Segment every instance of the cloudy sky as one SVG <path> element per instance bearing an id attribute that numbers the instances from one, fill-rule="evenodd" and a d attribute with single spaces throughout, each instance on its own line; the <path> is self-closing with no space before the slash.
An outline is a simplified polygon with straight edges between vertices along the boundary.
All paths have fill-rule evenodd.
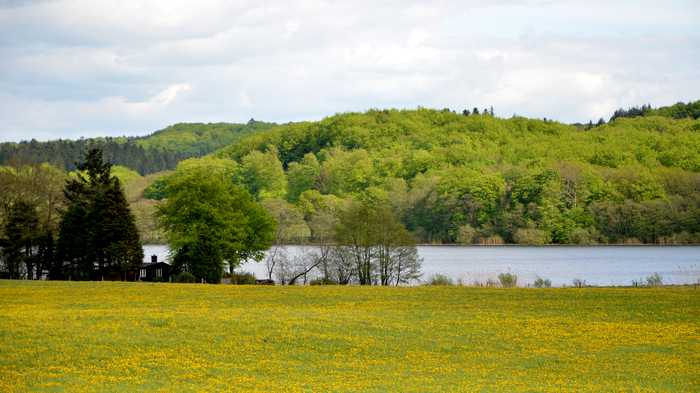
<path id="1" fill-rule="evenodd" d="M 647 103 L 658 105 L 700 99 L 700 1 L 515 0 L 491 1 L 290 1 L 160 0 L 156 1 L 58 0 L 0 0 L 0 141 L 35 138 L 40 140 L 105 135 L 143 135 L 177 122 L 243 122 L 251 118 L 281 122 L 320 118 L 340 112 L 382 108 L 448 107 L 455 109 L 493 106 L 498 116 L 517 114 L 571 122 L 608 117 L 615 108 Z"/>

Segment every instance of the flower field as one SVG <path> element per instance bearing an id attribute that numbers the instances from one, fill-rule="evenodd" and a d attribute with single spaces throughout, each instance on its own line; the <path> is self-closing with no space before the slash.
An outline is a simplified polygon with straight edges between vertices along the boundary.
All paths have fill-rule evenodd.
<path id="1" fill-rule="evenodd" d="M 319 391 L 420 391 L 594 391 L 700 391 L 700 290 L 692 287 L 666 288 L 503 289 L 452 287 L 281 287 L 145 283 L 0 281 L 0 392 L 27 391 Z"/>

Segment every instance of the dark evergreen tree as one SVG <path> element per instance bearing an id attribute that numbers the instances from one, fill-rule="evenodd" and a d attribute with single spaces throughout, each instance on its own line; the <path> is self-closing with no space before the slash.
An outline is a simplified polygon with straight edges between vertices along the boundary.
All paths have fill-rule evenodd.
<path id="1" fill-rule="evenodd" d="M 38 251 L 37 252 L 37 278 L 40 278 L 39 274 L 43 274 L 44 272 L 48 272 L 50 277 L 51 270 L 55 265 L 55 261 L 54 254 L 55 248 L 54 235 L 52 231 L 48 230 L 44 230 L 37 242 Z"/>
<path id="2" fill-rule="evenodd" d="M 611 122 L 617 118 L 622 118 L 620 117 L 628 118 L 632 118 L 636 117 L 645 116 L 651 109 L 650 105 L 643 105 L 640 107 L 631 107 L 625 110 L 626 109 L 621 108 L 615 111 L 610 120 Z"/>
<path id="3" fill-rule="evenodd" d="M 48 274 L 51 279 L 62 279 L 89 280 L 93 273 L 94 265 L 89 255 L 89 250 L 87 226 L 87 214 L 89 207 L 89 201 L 85 191 L 70 188 L 77 188 L 78 184 L 70 182 L 64 191 L 68 204 L 67 209 L 63 212 L 59 227 L 59 233 L 57 245 L 58 258 Z"/>
<path id="4" fill-rule="evenodd" d="M 24 278 L 33 279 L 39 276 L 41 272 L 36 272 L 36 245 L 38 238 L 39 218 L 36 210 L 36 206 L 23 200 L 18 200 L 11 206 L 8 218 L 5 227 L 5 232 L 7 235 L 7 241 L 3 251 L 5 263 L 5 267 L 8 278 L 15 279 Z"/>
<path id="5" fill-rule="evenodd" d="M 76 166 L 80 171 L 75 179 L 68 180 L 64 192 L 68 205 L 63 214 L 59 230 L 58 253 L 60 263 L 58 269 L 53 268 L 52 277 L 61 276 L 65 278 L 82 280 L 93 279 L 129 279 L 128 273 L 136 270 L 143 260 L 143 252 L 137 229 L 119 180 L 111 174 L 111 164 L 103 161 L 102 152 L 98 149 L 92 149 L 87 154 L 84 162 Z"/>

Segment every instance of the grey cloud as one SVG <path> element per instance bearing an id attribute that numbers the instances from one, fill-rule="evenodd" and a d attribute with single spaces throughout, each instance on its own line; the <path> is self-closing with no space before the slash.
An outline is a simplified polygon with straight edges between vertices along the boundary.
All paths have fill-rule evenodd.
<path id="1" fill-rule="evenodd" d="M 53 0 L 0 0 L 0 8 L 13 8 L 34 5 L 47 2 Z"/>
<path id="2" fill-rule="evenodd" d="M 110 3 L 108 8 L 88 0 L 63 0 L 44 2 L 14 2 L 13 7 L 0 7 L 0 112 L 0 140 L 134 134 L 143 134 L 178 121 L 245 121 L 251 117 L 275 121 L 314 119 L 342 111 L 389 107 L 481 107 L 493 105 L 499 115 L 519 114 L 578 122 L 609 115 L 616 107 L 647 103 L 658 105 L 696 98 L 700 87 L 698 31 L 693 27 L 699 13 L 697 3 L 677 1 L 659 6 L 657 2 L 525 1 L 478 2 L 474 1 L 396 2 L 238 2 L 206 0 L 196 3 L 184 0 Z"/>

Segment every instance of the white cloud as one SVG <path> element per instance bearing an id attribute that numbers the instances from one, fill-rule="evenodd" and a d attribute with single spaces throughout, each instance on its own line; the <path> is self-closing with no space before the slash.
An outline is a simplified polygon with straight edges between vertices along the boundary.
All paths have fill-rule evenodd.
<path id="1" fill-rule="evenodd" d="M 154 104 L 163 106 L 167 106 L 171 103 L 177 98 L 178 94 L 189 91 L 193 88 L 188 84 L 177 84 L 169 86 L 154 97 L 147 103 Z"/>
<path id="2" fill-rule="evenodd" d="M 513 113 L 571 121 L 584 121 L 608 116 L 616 107 L 647 103 L 658 105 L 699 98 L 700 31 L 695 27 L 700 13 L 700 3 L 680 0 L 662 4 L 650 1 L 573 1 L 507 0 L 490 2 L 468 1 L 406 2 L 264 1 L 176 0 L 114 2 L 81 0 L 15 1 L 0 8 L 0 140 L 132 134 L 142 134 L 178 121 L 245 121 L 251 117 L 274 121 L 312 119 L 343 111 L 387 107 L 493 107 L 504 117 Z"/>

